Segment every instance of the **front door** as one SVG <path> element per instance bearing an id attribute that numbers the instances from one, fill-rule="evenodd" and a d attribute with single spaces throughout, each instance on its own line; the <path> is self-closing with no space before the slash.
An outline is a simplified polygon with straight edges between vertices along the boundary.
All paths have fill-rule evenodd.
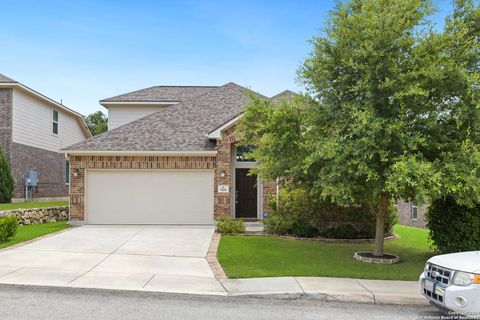
<path id="1" fill-rule="evenodd" d="M 235 214 L 236 218 L 257 219 L 257 175 L 248 175 L 249 169 L 235 169 L 236 178 L 235 201 Z"/>

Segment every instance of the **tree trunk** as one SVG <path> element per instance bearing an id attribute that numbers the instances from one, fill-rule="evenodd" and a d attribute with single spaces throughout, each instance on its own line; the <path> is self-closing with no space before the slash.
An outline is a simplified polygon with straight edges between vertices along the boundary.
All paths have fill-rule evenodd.
<path id="1" fill-rule="evenodd" d="M 376 215 L 376 223 L 375 242 L 375 246 L 374 250 L 373 255 L 378 257 L 383 256 L 384 252 L 384 240 L 385 218 L 387 213 L 389 201 L 388 195 L 382 194 L 379 199 L 378 208 Z"/>

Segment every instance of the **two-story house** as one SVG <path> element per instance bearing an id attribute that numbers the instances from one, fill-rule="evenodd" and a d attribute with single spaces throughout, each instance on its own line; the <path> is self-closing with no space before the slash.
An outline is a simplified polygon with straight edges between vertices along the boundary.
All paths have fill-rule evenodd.
<path id="1" fill-rule="evenodd" d="M 233 83 L 228 83 L 222 86 L 156 86 L 102 100 L 100 103 L 108 109 L 109 131 L 63 149 L 70 159 L 71 169 L 70 218 L 72 223 L 102 224 L 212 224 L 215 216 L 229 215 L 233 217 L 255 220 L 262 219 L 265 211 L 269 210 L 267 200 L 277 192 L 276 181 L 264 181 L 248 171 L 258 163 L 244 155 L 247 148 L 238 145 L 235 130 L 238 121 L 252 94 L 267 98 Z M 273 102 L 293 96 L 293 92 L 287 91 L 271 98 Z"/>
<path id="2" fill-rule="evenodd" d="M 19 200 L 25 198 L 25 179 L 28 171 L 35 171 L 38 175 L 38 185 L 31 190 L 32 197 L 38 199 L 50 199 L 67 197 L 69 190 L 69 165 L 65 155 L 58 152 L 63 147 L 82 141 L 92 136 L 82 115 L 28 87 L 12 79 L 0 74 L 0 147 L 11 165 L 12 174 L 15 181 L 14 200 Z"/>

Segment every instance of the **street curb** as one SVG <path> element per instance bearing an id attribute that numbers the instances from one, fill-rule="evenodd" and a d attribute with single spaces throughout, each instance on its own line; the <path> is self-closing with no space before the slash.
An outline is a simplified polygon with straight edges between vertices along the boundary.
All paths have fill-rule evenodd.
<path id="1" fill-rule="evenodd" d="M 353 296 L 346 297 L 321 293 L 313 294 L 306 293 L 286 294 L 256 294 L 252 293 L 240 294 L 233 294 L 227 293 L 226 295 L 210 294 L 187 293 L 181 292 L 171 292 L 153 291 L 117 289 L 97 288 L 89 288 L 65 286 L 30 285 L 20 284 L 4 284 L 0 283 L 0 288 L 5 287 L 27 289 L 32 288 L 37 289 L 50 290 L 55 289 L 59 290 L 78 291 L 86 292 L 87 291 L 109 293 L 107 292 L 128 293 L 136 293 L 142 295 L 153 295 L 180 296 L 184 297 L 191 296 L 207 296 L 212 298 L 225 299 L 245 298 L 254 299 L 267 299 L 290 300 L 298 300 L 302 299 L 317 300 L 323 302 L 354 303 L 359 304 L 392 305 L 428 306 L 429 304 L 426 300 L 418 301 L 410 299 L 386 301 L 369 302 L 364 300 L 364 299 Z"/>

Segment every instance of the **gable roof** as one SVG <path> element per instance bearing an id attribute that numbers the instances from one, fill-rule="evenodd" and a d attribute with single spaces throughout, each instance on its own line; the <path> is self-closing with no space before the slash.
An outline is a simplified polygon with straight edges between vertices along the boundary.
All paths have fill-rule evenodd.
<path id="1" fill-rule="evenodd" d="M 81 127 L 82 131 L 87 138 L 91 137 L 92 135 L 86 123 L 85 119 L 83 115 L 48 97 L 30 88 L 25 85 L 2 74 L 0 74 L 0 87 L 13 88 L 18 88 L 60 110 L 62 110 L 76 117 L 77 121 Z"/>
<path id="2" fill-rule="evenodd" d="M 139 90 L 105 99 L 101 100 L 99 104 L 105 104 L 117 102 L 117 103 L 128 102 L 167 102 L 178 103 L 199 96 L 212 90 L 218 88 L 218 86 L 155 86 L 148 88 Z"/>
<path id="3" fill-rule="evenodd" d="M 270 99 L 274 104 L 279 102 L 285 99 L 285 100 L 289 100 L 293 99 L 293 98 L 298 95 L 294 92 L 289 90 L 284 90 L 284 91 L 271 97 Z"/>
<path id="4" fill-rule="evenodd" d="M 220 87 L 212 89 L 197 97 L 177 104 L 94 137 L 63 149 L 64 153 L 97 153 L 117 151 L 122 152 L 193 152 L 197 153 L 206 152 L 214 152 L 216 147 L 215 142 L 208 139 L 207 134 L 212 130 L 235 117 L 242 112 L 244 106 L 249 100 L 249 94 L 261 95 L 234 83 L 228 83 Z"/>
<path id="5" fill-rule="evenodd" d="M 210 131 L 207 136 L 211 139 L 220 139 L 222 131 L 232 126 L 236 123 L 237 123 L 240 118 L 241 117 L 243 112 L 242 112 L 238 114 L 238 115 Z M 275 104 L 285 99 L 290 100 L 294 98 L 294 97 L 298 95 L 292 91 L 288 90 L 284 90 L 284 91 L 276 95 L 272 96 L 269 100 L 274 104 Z"/>
<path id="6" fill-rule="evenodd" d="M 16 83 L 18 82 L 2 74 L 0 74 L 0 83 Z"/>

